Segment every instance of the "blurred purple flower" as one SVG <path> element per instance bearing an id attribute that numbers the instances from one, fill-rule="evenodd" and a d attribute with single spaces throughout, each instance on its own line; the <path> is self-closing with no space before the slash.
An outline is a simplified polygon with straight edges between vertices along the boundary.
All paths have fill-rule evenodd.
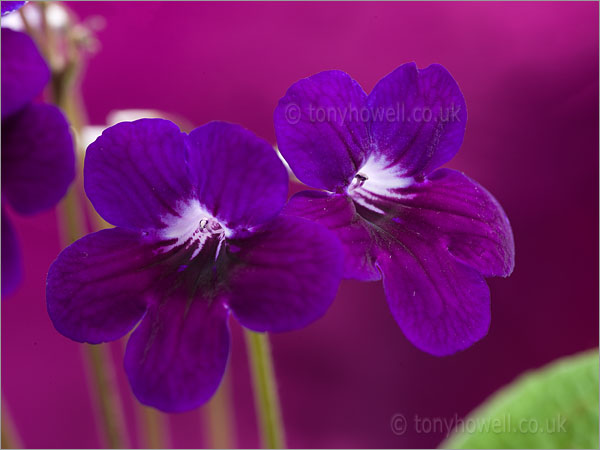
<path id="1" fill-rule="evenodd" d="M 240 126 L 215 121 L 184 135 L 172 122 L 161 119 L 144 119 L 110 126 L 87 150 L 84 169 L 85 192 L 101 216 L 117 227 L 100 231 L 82 238 L 64 250 L 50 268 L 47 283 L 47 307 L 56 330 L 75 341 L 97 343 L 119 339 L 141 321 L 128 341 L 124 365 L 133 390 L 141 402 L 169 412 L 193 409 L 208 400 L 216 390 L 224 372 L 229 351 L 228 317 L 230 310 L 243 326 L 256 331 L 285 331 L 304 327 L 324 314 L 334 298 L 343 270 L 343 249 L 334 234 L 325 227 L 298 217 L 279 215 L 288 193 L 288 174 L 271 146 Z"/>
<path id="2" fill-rule="evenodd" d="M 42 91 L 50 77 L 49 69 L 30 37 L 26 34 L 3 28 L 1 32 L 1 86 L 2 152 L 1 156 L 2 200 L 9 204 L 18 214 L 31 215 L 54 206 L 63 196 L 75 175 L 73 143 L 68 124 L 59 109 L 53 105 L 32 102 Z M 22 277 L 21 255 L 14 228 L 9 222 L 3 206 L 2 213 L 2 294 L 12 293 Z"/>
<path id="3" fill-rule="evenodd" d="M 274 119 L 279 149 L 298 178 L 308 185 L 325 191 L 301 191 L 291 199 L 286 211 L 325 225 L 337 233 L 345 248 L 345 277 L 363 280 L 383 280 L 389 306 L 394 317 L 410 341 L 419 348 L 435 355 L 447 355 L 466 348 L 487 334 L 490 321 L 490 295 L 484 277 L 510 275 L 514 265 L 514 241 L 509 221 L 497 201 L 481 186 L 461 173 L 450 169 L 436 169 L 453 158 L 462 143 L 467 117 L 465 101 L 455 81 L 441 65 L 433 65 L 419 71 L 414 63 L 403 65 L 379 81 L 369 96 L 346 72 L 326 71 L 299 81 L 291 86 L 276 108 Z"/>
<path id="4" fill-rule="evenodd" d="M 12 12 L 18 9 L 23 6 L 26 2 L 27 1 L 2 1 L 1 3 L 0 1 L 1 15 L 3 16 Z"/>

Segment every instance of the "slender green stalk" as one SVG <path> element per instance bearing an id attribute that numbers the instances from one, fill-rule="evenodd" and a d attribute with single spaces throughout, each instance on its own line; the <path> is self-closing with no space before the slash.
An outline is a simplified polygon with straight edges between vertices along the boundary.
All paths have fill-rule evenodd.
<path id="1" fill-rule="evenodd" d="M 219 449 L 227 449 L 236 448 L 235 436 L 234 432 L 235 428 L 235 419 L 230 406 L 232 405 L 231 380 L 230 370 L 227 370 L 217 391 L 203 410 L 206 423 L 205 429 L 208 437 L 206 443 L 208 448 Z"/>
<path id="2" fill-rule="evenodd" d="M 113 359 L 107 344 L 100 345 L 85 345 L 84 350 L 91 384 L 94 388 L 94 397 L 97 403 L 97 410 L 100 421 L 98 425 L 107 446 L 111 448 L 126 448 L 130 446 L 122 403 L 118 389 Z M 80 134 L 85 118 L 84 111 L 79 108 L 78 95 L 74 82 L 80 69 L 81 57 L 70 34 L 65 39 L 65 48 L 59 48 L 56 37 L 46 21 L 46 5 L 42 3 L 40 7 L 43 39 L 37 40 L 52 70 L 51 87 L 51 97 L 53 102 L 63 110 L 76 134 Z M 64 248 L 87 233 L 84 209 L 82 203 L 83 199 L 82 170 L 82 152 L 76 151 L 78 169 L 76 179 L 59 206 L 59 217 L 61 240 Z M 63 65 L 58 66 L 56 55 L 62 51 L 66 51 Z"/>
<path id="3" fill-rule="evenodd" d="M 135 402 L 134 412 L 137 424 L 137 430 L 139 442 L 138 447 L 152 449 L 162 449 L 171 447 L 170 436 L 170 431 L 168 423 L 168 416 L 160 411 L 137 402 Z M 94 215 L 90 218 L 95 221 L 95 227 L 97 230 L 105 228 L 109 225 L 101 219 L 94 210 Z M 122 340 L 124 352 L 126 349 L 126 343 L 129 339 L 129 335 Z"/>
<path id="4" fill-rule="evenodd" d="M 125 448 L 129 446 L 129 441 L 125 424 L 123 408 L 116 383 L 116 376 L 114 368 L 114 364 L 106 344 L 88 345 L 84 347 L 85 358 L 88 362 L 90 381 L 95 391 L 94 396 L 97 402 L 97 408 L 100 421 L 99 427 L 102 432 L 106 445 L 112 448 Z M 85 234 L 85 219 L 80 205 L 79 190 L 80 184 L 77 180 L 62 201 L 59 209 L 60 229 L 63 248 Z"/>
<path id="5" fill-rule="evenodd" d="M 1 422 L 1 448 L 5 449 L 14 448 L 12 449 L 24 448 L 19 434 L 6 403 L 6 399 L 4 395 L 2 395 Z"/>
<path id="6" fill-rule="evenodd" d="M 121 401 L 116 383 L 116 375 L 112 358 L 106 343 L 99 345 L 85 345 L 84 351 L 89 369 L 89 378 L 95 392 L 94 397 L 97 403 L 97 409 L 100 422 L 99 426 L 106 444 L 111 448 L 128 448 L 130 443 L 125 425 L 123 406 Z M 64 248 L 85 234 L 85 218 L 81 206 L 80 196 L 81 181 L 77 179 L 59 206 L 59 212 L 61 239 Z"/>
<path id="7" fill-rule="evenodd" d="M 58 208 L 59 229 L 62 247 L 66 247 L 81 237 L 85 234 L 85 218 L 79 207 L 79 200 L 78 196 L 79 180 L 75 180 L 65 196 L 61 201 Z"/>
<path id="8" fill-rule="evenodd" d="M 285 441 L 284 430 L 271 352 L 268 335 L 245 330 L 245 336 L 252 373 L 255 403 L 260 424 L 262 447 L 271 449 L 285 448 Z"/>
<path id="9" fill-rule="evenodd" d="M 85 355 L 89 363 L 91 371 L 91 377 L 93 381 L 104 433 L 105 444 L 109 448 L 129 448 L 131 444 L 129 442 L 124 414 L 116 380 L 116 374 L 114 371 L 114 366 L 108 345 L 103 344 L 101 345 L 85 345 Z"/>
<path id="10" fill-rule="evenodd" d="M 166 441 L 166 435 L 167 429 L 165 421 L 166 417 L 159 411 L 145 405 L 139 404 L 140 419 L 141 425 L 140 430 L 141 446 L 142 448 L 157 449 L 168 448 L 170 447 L 169 442 Z"/>

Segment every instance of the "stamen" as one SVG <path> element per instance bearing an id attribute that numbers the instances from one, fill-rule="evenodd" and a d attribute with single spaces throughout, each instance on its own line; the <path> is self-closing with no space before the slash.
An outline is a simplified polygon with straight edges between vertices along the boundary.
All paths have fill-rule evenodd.
<path id="1" fill-rule="evenodd" d="M 412 194 L 402 193 L 402 189 L 408 187 L 414 182 L 414 178 L 403 176 L 399 166 L 392 164 L 382 157 L 370 157 L 361 168 L 360 173 L 356 174 L 347 190 L 348 194 L 359 204 L 377 213 L 383 214 L 385 212 L 381 208 L 376 205 L 380 199 L 397 200 Z"/>
<path id="2" fill-rule="evenodd" d="M 363 185 L 368 179 L 368 177 L 367 176 L 360 173 L 359 173 L 355 175 L 355 176 L 352 183 L 353 187 L 359 187 Z"/>
<path id="3" fill-rule="evenodd" d="M 220 222 L 197 203 L 183 204 L 178 210 L 180 213 L 178 217 L 171 216 L 163 218 L 163 221 L 169 225 L 162 232 L 162 239 L 175 241 L 167 247 L 161 248 L 161 252 L 167 251 L 174 247 L 181 246 L 187 249 L 194 247 L 194 249 L 191 259 L 198 255 L 208 240 L 219 239 L 219 250 L 221 246 L 220 243 L 225 239 L 229 230 L 224 226 Z"/>

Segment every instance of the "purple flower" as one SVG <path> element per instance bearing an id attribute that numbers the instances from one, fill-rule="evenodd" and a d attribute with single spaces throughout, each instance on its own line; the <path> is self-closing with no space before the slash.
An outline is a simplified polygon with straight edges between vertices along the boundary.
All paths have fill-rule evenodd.
<path id="1" fill-rule="evenodd" d="M 126 345 L 125 368 L 133 390 L 140 401 L 165 411 L 182 411 L 197 407 L 213 395 L 223 375 L 229 351 L 228 318 L 230 311 L 244 327 L 257 331 L 286 331 L 303 327 L 322 316 L 334 298 L 343 271 L 343 250 L 334 233 L 317 224 L 295 216 L 278 215 L 287 198 L 289 176 L 271 146 L 240 126 L 213 121 L 185 135 L 173 123 L 162 119 L 144 119 L 110 126 L 87 150 L 84 169 L 85 192 L 101 216 L 117 227 L 90 234 L 64 250 L 50 268 L 47 283 L 47 307 L 56 330 L 75 341 L 97 343 L 114 340 L 126 334 L 141 320 Z"/>
<path id="2" fill-rule="evenodd" d="M 450 169 L 436 169 L 454 157 L 462 142 L 467 118 L 465 101 L 455 81 L 442 66 L 435 64 L 419 71 L 414 63 L 403 65 L 379 81 L 369 96 L 347 73 L 336 71 L 323 72 L 299 81 L 290 87 L 276 109 L 274 117 L 279 149 L 298 178 L 308 185 L 325 191 L 303 191 L 292 198 L 286 211 L 325 225 L 337 233 L 345 248 L 345 277 L 363 280 L 382 280 L 392 314 L 410 341 L 419 348 L 435 355 L 447 355 L 466 348 L 486 335 L 490 321 L 490 294 L 484 277 L 510 275 L 514 265 L 514 241 L 509 221 L 497 201 L 481 186 L 461 173 Z"/>
<path id="3" fill-rule="evenodd" d="M 22 7 L 26 2 L 27 1 L 2 1 L 0 4 L 1 11 L 1 15 L 3 16 L 12 12 Z"/>
<path id="4" fill-rule="evenodd" d="M 30 37 L 22 33 L 2 28 L 1 33 L 1 86 L 2 152 L 1 156 L 2 200 L 10 205 L 18 214 L 31 215 L 54 206 L 63 196 L 75 175 L 73 144 L 68 124 L 59 109 L 53 105 L 32 102 L 42 91 L 50 77 L 49 69 Z M 9 222 L 3 206 L 2 213 L 2 294 L 11 293 L 17 287 L 22 275 L 21 256 L 14 228 Z"/>

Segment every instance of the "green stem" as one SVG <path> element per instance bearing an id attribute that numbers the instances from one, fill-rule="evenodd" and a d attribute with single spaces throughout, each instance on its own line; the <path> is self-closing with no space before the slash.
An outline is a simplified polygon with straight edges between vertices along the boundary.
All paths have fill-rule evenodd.
<path id="1" fill-rule="evenodd" d="M 141 439 L 145 442 L 142 442 L 141 447 L 152 449 L 157 449 L 168 448 L 169 444 L 165 439 L 166 424 L 164 420 L 168 419 L 162 415 L 162 413 L 151 407 L 139 404 L 140 419 L 142 424 L 141 428 L 142 432 Z"/>
<path id="2" fill-rule="evenodd" d="M 84 216 L 79 207 L 78 190 L 79 184 L 79 180 L 76 179 L 59 205 L 59 230 L 61 238 L 61 243 L 63 247 L 70 245 L 85 234 L 84 220 Z"/>
<path id="3" fill-rule="evenodd" d="M 138 437 L 140 441 L 138 448 L 158 449 L 171 448 L 170 433 L 167 415 L 151 407 L 142 404 L 136 401 L 134 405 L 134 409 L 137 425 Z M 97 221 L 96 228 L 98 230 L 106 228 L 105 224 L 96 213 L 91 219 Z M 123 340 L 123 351 L 126 351 L 126 346 L 129 336 Z"/>
<path id="4" fill-rule="evenodd" d="M 120 399 L 113 363 L 109 347 L 106 344 L 102 345 L 85 345 L 85 351 L 91 370 L 91 374 L 95 387 L 98 404 L 104 432 L 105 444 L 110 448 L 130 448 L 130 444 L 125 426 L 125 422 L 124 413 Z"/>
<path id="5" fill-rule="evenodd" d="M 89 373 L 90 382 L 94 387 L 98 416 L 101 422 L 99 426 L 107 446 L 111 448 L 126 448 L 131 445 L 127 431 L 123 406 L 118 389 L 114 363 L 109 347 L 105 344 L 99 345 L 85 345 L 84 351 Z M 54 62 L 55 36 L 45 20 L 46 10 L 45 5 L 41 3 L 41 10 L 44 21 L 43 31 L 46 55 L 52 69 L 51 92 L 52 102 L 64 111 L 75 133 L 80 134 L 85 116 L 78 107 L 77 94 L 74 83 L 78 70 L 80 56 L 76 52 L 73 43 L 69 37 L 67 44 L 69 54 L 65 66 L 57 69 Z M 82 206 L 83 196 L 82 173 L 83 162 L 82 152 L 76 151 L 78 170 L 76 179 L 59 206 L 59 213 L 61 237 L 63 248 L 87 234 L 84 208 Z"/>
<path id="6" fill-rule="evenodd" d="M 268 335 L 245 330 L 245 335 L 252 372 L 255 402 L 260 424 L 261 438 L 263 448 L 285 448 L 285 441 L 284 430 L 271 352 Z"/>
<path id="7" fill-rule="evenodd" d="M 12 449 L 24 448 L 21 439 L 9 410 L 6 404 L 6 399 L 4 395 L 2 395 L 1 422 L 1 448 L 5 449 L 14 448 Z"/>
<path id="8" fill-rule="evenodd" d="M 229 370 L 227 370 L 217 391 L 203 410 L 204 414 L 204 419 L 206 423 L 207 447 L 215 449 L 229 449 L 236 448 L 235 437 L 235 419 L 232 413 L 231 375 Z"/>
<path id="9" fill-rule="evenodd" d="M 106 344 L 86 345 L 84 351 L 89 369 L 90 381 L 94 388 L 100 422 L 99 427 L 102 431 L 105 442 L 110 448 L 125 448 L 129 446 L 129 441 L 125 424 L 123 408 L 116 383 L 116 375 L 113 361 Z M 77 179 L 63 200 L 60 206 L 60 228 L 63 247 L 67 246 L 85 234 L 84 216 L 80 204 L 79 191 L 80 183 Z"/>

